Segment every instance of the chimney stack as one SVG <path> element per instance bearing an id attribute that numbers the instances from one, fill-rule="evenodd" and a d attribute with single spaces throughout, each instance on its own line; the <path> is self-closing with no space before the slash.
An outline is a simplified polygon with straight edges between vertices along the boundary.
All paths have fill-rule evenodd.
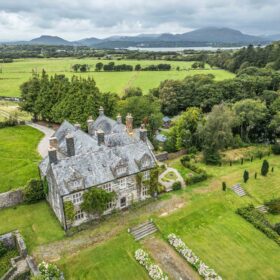
<path id="1" fill-rule="evenodd" d="M 129 112 L 126 117 L 126 127 L 128 134 L 133 134 L 133 118 L 131 114 Z"/>
<path id="2" fill-rule="evenodd" d="M 143 127 L 141 127 L 139 131 L 140 139 L 141 141 L 146 142 L 147 140 L 147 130 Z"/>
<path id="3" fill-rule="evenodd" d="M 75 130 L 81 130 L 81 125 L 79 123 L 75 123 L 77 124 L 74 124 Z"/>
<path id="4" fill-rule="evenodd" d="M 68 155 L 70 157 L 75 155 L 75 150 L 74 139 L 73 135 L 69 134 L 67 134 L 65 138 L 66 138 L 67 156 Z"/>
<path id="5" fill-rule="evenodd" d="M 58 149 L 58 141 L 56 137 L 52 137 L 50 138 L 49 139 L 49 146 L 53 148 Z"/>
<path id="6" fill-rule="evenodd" d="M 99 112 L 99 116 L 103 116 L 104 114 L 104 108 L 101 106 L 100 105 Z"/>
<path id="7" fill-rule="evenodd" d="M 54 163 L 55 165 L 58 161 L 57 156 L 57 152 L 56 148 L 52 147 L 49 147 L 48 151 L 49 161 L 50 164 Z"/>
<path id="8" fill-rule="evenodd" d="M 105 135 L 103 130 L 98 130 L 97 133 L 98 144 L 99 146 L 105 143 Z"/>
<path id="9" fill-rule="evenodd" d="M 120 114 L 118 114 L 117 117 L 117 123 L 120 124 L 122 123 L 122 118 Z"/>
<path id="10" fill-rule="evenodd" d="M 94 134 L 93 127 L 94 122 L 92 118 L 93 117 L 89 117 L 88 121 L 87 119 L 88 134 L 93 135 Z"/>

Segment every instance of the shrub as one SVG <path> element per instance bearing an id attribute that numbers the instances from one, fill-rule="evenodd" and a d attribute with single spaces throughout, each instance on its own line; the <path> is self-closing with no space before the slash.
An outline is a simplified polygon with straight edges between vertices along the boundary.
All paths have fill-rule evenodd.
<path id="1" fill-rule="evenodd" d="M 0 128 L 11 127 L 18 125 L 18 123 L 16 119 L 11 117 L 1 122 L 0 123 Z"/>
<path id="2" fill-rule="evenodd" d="M 272 150 L 273 154 L 278 155 L 280 155 L 280 145 L 278 142 L 276 145 L 275 143 L 272 147 Z"/>
<path id="3" fill-rule="evenodd" d="M 181 182 L 177 181 L 178 182 L 174 182 L 172 186 L 173 191 L 180 190 L 182 187 Z"/>
<path id="4" fill-rule="evenodd" d="M 265 203 L 265 207 L 266 206 L 268 207 L 268 211 L 273 214 L 280 214 L 280 198 L 276 198 L 278 199 L 273 199 Z"/>
<path id="5" fill-rule="evenodd" d="M 7 252 L 8 251 L 6 247 L 3 242 L 0 242 L 0 257 L 4 256 Z"/>
<path id="6" fill-rule="evenodd" d="M 246 183 L 249 179 L 249 172 L 246 170 L 245 169 L 243 176 L 244 183 Z"/>
<path id="7" fill-rule="evenodd" d="M 31 179 L 27 184 L 24 189 L 24 201 L 28 203 L 32 203 L 36 202 L 45 198 L 45 194 L 43 184 L 41 180 L 35 179 Z"/>
<path id="8" fill-rule="evenodd" d="M 274 229 L 280 236 L 280 223 L 276 223 L 274 227 Z"/>
<path id="9" fill-rule="evenodd" d="M 225 191 L 226 191 L 227 185 L 226 187 L 226 182 L 222 182 L 222 190 Z"/>
<path id="10" fill-rule="evenodd" d="M 34 278 L 36 279 L 49 280 L 49 279 L 54 280 L 63 280 L 65 279 L 62 272 L 59 270 L 57 266 L 53 264 L 49 264 L 45 262 L 43 262 L 39 264 L 39 270 L 41 274 L 38 278 Z"/>
<path id="11" fill-rule="evenodd" d="M 190 177 L 185 178 L 185 182 L 190 185 L 206 180 L 208 178 L 208 174 L 207 176 L 206 172 L 201 172 L 203 173 L 196 174 Z"/>
<path id="12" fill-rule="evenodd" d="M 264 160 L 261 168 L 261 174 L 262 176 L 266 176 L 269 170 L 269 164 L 267 160 Z"/>

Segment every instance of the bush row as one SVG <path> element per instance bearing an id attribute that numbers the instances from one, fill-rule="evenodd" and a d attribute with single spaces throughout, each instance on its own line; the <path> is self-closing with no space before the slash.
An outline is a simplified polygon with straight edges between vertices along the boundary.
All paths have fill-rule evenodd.
<path id="1" fill-rule="evenodd" d="M 17 120 L 13 118 L 10 118 L 4 121 L 0 122 L 0 128 L 11 127 L 18 125 L 18 121 Z"/>
<path id="2" fill-rule="evenodd" d="M 236 212 L 246 220 L 249 222 L 256 228 L 262 232 L 269 238 L 273 240 L 280 246 L 280 236 L 273 228 L 273 227 L 265 217 L 264 214 L 261 213 L 255 209 L 253 205 L 251 205 L 246 207 L 237 209 L 237 211 Z"/>

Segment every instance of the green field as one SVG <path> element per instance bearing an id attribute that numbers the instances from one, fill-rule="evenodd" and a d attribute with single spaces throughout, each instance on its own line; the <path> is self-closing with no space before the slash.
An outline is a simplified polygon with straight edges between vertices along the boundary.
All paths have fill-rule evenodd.
<path id="1" fill-rule="evenodd" d="M 40 160 L 40 157 L 37 151 L 37 146 L 39 142 L 43 135 L 41 132 L 28 126 L 19 126 L 15 127 L 4 128 L 0 129 L 0 193 L 19 187 L 24 186 L 29 179 L 38 177 L 38 164 Z"/>
<path id="2" fill-rule="evenodd" d="M 190 70 L 192 62 L 182 62 L 150 60 L 151 61 L 143 60 L 116 60 L 114 64 L 129 64 L 134 66 L 139 63 L 142 67 L 153 64 L 167 63 L 172 65 L 172 71 L 167 71 L 113 72 L 94 72 L 95 64 L 98 62 L 102 62 L 106 64 L 114 60 L 99 60 L 90 58 L 85 59 L 57 58 L 55 59 L 20 59 L 16 60 L 12 63 L 4 64 L 0 65 L 0 96 L 14 96 L 16 97 L 20 95 L 19 86 L 30 78 L 33 70 L 37 71 L 39 74 L 44 69 L 51 75 L 56 74 L 64 74 L 69 77 L 76 74 L 71 70 L 71 66 L 78 63 L 81 64 L 87 64 L 91 66 L 91 72 L 83 73 L 76 73 L 77 75 L 85 77 L 90 76 L 94 78 L 99 88 L 105 92 L 110 91 L 122 94 L 126 88 L 133 86 L 142 88 L 143 92 L 147 93 L 149 89 L 156 87 L 160 84 L 161 81 L 168 79 L 182 79 L 189 75 L 201 74 L 202 73 L 206 74 L 210 73 L 214 74 L 217 80 L 229 79 L 235 76 L 231 73 L 224 70 L 212 70 L 207 64 L 205 70 Z M 180 67 L 180 71 L 175 70 L 178 65 Z"/>

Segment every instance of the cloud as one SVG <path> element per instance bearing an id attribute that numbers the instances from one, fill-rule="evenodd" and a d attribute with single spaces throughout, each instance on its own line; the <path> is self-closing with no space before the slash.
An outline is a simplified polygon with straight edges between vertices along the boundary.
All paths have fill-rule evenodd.
<path id="1" fill-rule="evenodd" d="M 186 1 L 178 0 L 107 0 L 38 0 L 34 1 L 26 0 L 0 0 L 0 41 L 29 39 L 42 34 L 47 34 L 61 36 L 69 40 L 79 39 L 85 37 L 105 37 L 113 35 L 130 35 L 142 33 L 160 33 L 164 32 L 179 33 L 202 27 L 213 26 L 235 28 L 247 33 L 256 34 L 269 34 L 279 32 L 280 20 L 280 1 L 276 0 L 202 0 L 190 0 Z"/>

